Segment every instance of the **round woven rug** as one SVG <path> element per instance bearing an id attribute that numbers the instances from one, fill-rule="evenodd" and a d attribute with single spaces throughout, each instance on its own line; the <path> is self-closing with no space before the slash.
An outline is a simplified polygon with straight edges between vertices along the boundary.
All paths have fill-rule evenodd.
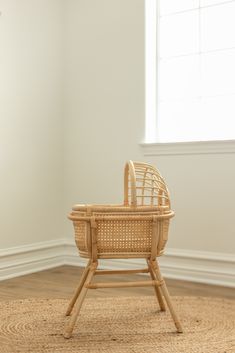
<path id="1" fill-rule="evenodd" d="M 67 305 L 67 300 L 35 299 L 19 300 L 7 302 L 0 302 L 0 353 L 104 353 L 235 353 L 235 301 L 202 297 L 172 297 L 184 329 L 184 334 L 176 333 L 174 325 L 168 312 L 159 312 L 155 297 L 135 297 L 129 298 L 121 297 L 116 298 L 86 299 L 71 339 L 67 340 L 63 338 L 62 334 L 65 324 L 69 318 L 64 316 Z"/>

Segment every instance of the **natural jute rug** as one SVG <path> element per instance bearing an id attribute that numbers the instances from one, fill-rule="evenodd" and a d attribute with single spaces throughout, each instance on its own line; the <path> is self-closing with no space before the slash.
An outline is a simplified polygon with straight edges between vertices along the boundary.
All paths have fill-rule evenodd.
<path id="1" fill-rule="evenodd" d="M 235 301 L 201 297 L 172 297 L 184 329 L 184 334 L 176 333 L 174 325 L 168 312 L 159 312 L 155 296 L 147 297 L 86 299 L 71 339 L 67 340 L 63 338 L 62 333 L 67 319 L 64 315 L 67 305 L 67 300 L 35 299 L 19 300 L 7 302 L 0 302 L 0 353 L 82 353 L 185 353 L 235 353 Z"/>

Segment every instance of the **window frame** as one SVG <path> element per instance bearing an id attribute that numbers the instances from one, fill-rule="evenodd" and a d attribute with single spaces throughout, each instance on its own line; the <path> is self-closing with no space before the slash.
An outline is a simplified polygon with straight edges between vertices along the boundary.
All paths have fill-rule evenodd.
<path id="1" fill-rule="evenodd" d="M 157 127 L 158 111 L 157 107 L 159 99 L 158 92 L 158 86 L 159 82 L 158 79 L 159 67 L 158 63 L 159 61 L 158 57 L 159 33 L 159 10 L 160 0 L 145 0 L 145 141 L 139 144 L 143 148 L 145 156 L 156 155 L 166 155 L 171 154 L 171 155 L 194 154 L 235 153 L 235 139 L 226 139 L 195 141 L 173 142 L 162 142 L 158 141 Z M 154 74 L 155 80 L 150 80 L 150 74 L 149 63 L 153 65 L 153 61 L 155 62 L 154 67 L 155 65 Z M 147 16 L 149 16 L 152 8 L 151 21 L 155 21 L 155 24 L 151 23 L 151 27 L 147 22 Z M 150 30 L 154 30 L 155 26 L 155 35 L 150 34 Z M 150 45 L 152 45 L 152 49 L 150 50 Z M 148 88 L 151 83 L 152 87 Z M 153 105 L 151 110 L 151 104 Z"/>

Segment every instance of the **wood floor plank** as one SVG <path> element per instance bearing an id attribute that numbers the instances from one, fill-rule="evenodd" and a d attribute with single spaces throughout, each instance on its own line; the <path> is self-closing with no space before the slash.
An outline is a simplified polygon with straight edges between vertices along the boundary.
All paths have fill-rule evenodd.
<path id="1" fill-rule="evenodd" d="M 32 297 L 49 298 L 70 298 L 74 290 L 77 285 L 82 272 L 82 268 L 70 266 L 62 266 L 57 268 L 47 270 L 7 280 L 0 282 L 0 300 L 7 300 L 28 298 Z M 169 291 L 171 295 L 198 296 L 211 296 L 235 299 L 235 293 L 234 289 L 225 287 L 202 284 L 176 280 L 166 279 Z M 130 296 L 149 295 L 153 295 L 153 288 L 149 287 L 139 287 L 137 288 L 128 288 L 104 289 L 88 290 L 88 296 L 91 297 Z M 105 275 L 101 280 L 114 281 L 143 280 L 145 275 Z M 101 281 L 100 276 L 96 276 L 96 280 Z"/>

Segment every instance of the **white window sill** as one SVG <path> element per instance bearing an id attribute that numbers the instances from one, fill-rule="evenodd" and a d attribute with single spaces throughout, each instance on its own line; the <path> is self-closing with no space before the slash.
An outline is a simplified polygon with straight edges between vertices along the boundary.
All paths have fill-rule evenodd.
<path id="1" fill-rule="evenodd" d="M 219 140 L 217 141 L 205 141 L 185 142 L 163 143 L 141 143 L 140 145 L 142 149 L 145 156 L 149 156 L 172 155 L 182 155 L 205 154 L 226 154 L 235 153 L 235 140 Z"/>

